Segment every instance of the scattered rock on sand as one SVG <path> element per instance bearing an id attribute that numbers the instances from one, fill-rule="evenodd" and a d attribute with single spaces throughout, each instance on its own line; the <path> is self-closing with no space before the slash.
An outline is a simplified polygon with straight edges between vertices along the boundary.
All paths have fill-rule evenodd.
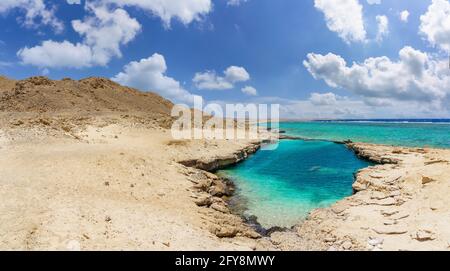
<path id="1" fill-rule="evenodd" d="M 223 226 L 219 228 L 217 227 L 215 227 L 211 230 L 217 237 L 222 238 L 229 238 L 234 237 L 236 236 L 238 232 L 237 228 L 230 226 L 226 225 L 228 226 Z"/>
<path id="2" fill-rule="evenodd" d="M 383 225 L 385 226 L 381 226 L 372 228 L 376 233 L 381 234 L 393 235 L 400 234 L 404 234 L 408 232 L 407 228 L 403 226 L 389 226 Z"/>
<path id="3" fill-rule="evenodd" d="M 224 205 L 216 202 L 216 203 L 211 204 L 210 208 L 211 208 L 217 211 L 224 213 L 230 213 L 229 209 Z"/>
<path id="4" fill-rule="evenodd" d="M 336 203 L 333 207 L 332 205 L 331 209 L 335 214 L 339 214 L 343 212 L 350 207 L 349 205 L 343 202 L 340 202 Z"/>
<path id="5" fill-rule="evenodd" d="M 202 191 L 206 191 L 205 192 L 210 188 L 212 183 L 211 180 L 208 179 L 204 179 L 199 181 L 198 182 L 195 186 L 194 184 L 194 188 L 196 188 Z"/>
<path id="6" fill-rule="evenodd" d="M 385 225 L 393 225 L 397 223 L 396 220 L 386 220 L 382 223 Z"/>
<path id="7" fill-rule="evenodd" d="M 388 197 L 390 198 L 387 198 L 379 200 L 375 200 L 367 201 L 366 203 L 370 205 L 374 205 L 387 206 L 396 205 L 397 203 L 397 202 L 394 198 Z"/>
<path id="8" fill-rule="evenodd" d="M 409 217 L 409 214 L 403 212 L 399 212 L 395 214 L 394 213 L 391 217 L 390 215 L 390 219 L 397 220 L 399 220 Z"/>
<path id="9" fill-rule="evenodd" d="M 246 237 L 254 239 L 261 238 L 261 235 L 254 230 L 250 229 L 246 231 L 242 234 Z"/>
<path id="10" fill-rule="evenodd" d="M 410 236 L 412 237 L 412 238 L 417 240 L 421 242 L 426 241 L 434 240 L 435 239 L 435 235 L 432 231 L 428 230 L 419 230 Z"/>
<path id="11" fill-rule="evenodd" d="M 371 199 L 382 200 L 387 198 L 391 196 L 385 194 L 385 193 L 377 191 L 374 191 L 371 196 Z"/>
<path id="12" fill-rule="evenodd" d="M 371 246 L 378 246 L 383 244 L 384 240 L 383 238 L 369 238 L 368 243 Z"/>
<path id="13" fill-rule="evenodd" d="M 212 173 L 205 171 L 204 173 L 209 179 L 216 180 L 218 179 L 218 176 Z"/>
<path id="14" fill-rule="evenodd" d="M 219 196 L 229 195 L 229 193 L 225 184 L 221 181 L 216 181 L 213 186 L 210 187 L 209 192 L 211 195 L 215 196 Z"/>
<path id="15" fill-rule="evenodd" d="M 396 191 L 393 191 L 389 193 L 389 197 L 394 197 L 402 195 L 400 194 L 402 193 L 398 190 L 394 190 Z"/>
<path id="16" fill-rule="evenodd" d="M 331 252 L 336 251 L 338 250 L 333 246 L 330 246 L 327 251 Z"/>
<path id="17" fill-rule="evenodd" d="M 422 176 L 422 184 L 425 184 L 423 185 L 433 182 L 437 181 L 436 180 L 430 177 L 426 176 Z"/>
<path id="18" fill-rule="evenodd" d="M 345 250 L 349 250 L 351 249 L 353 245 L 352 242 L 348 241 L 346 241 L 342 244 L 342 248 Z"/>
<path id="19" fill-rule="evenodd" d="M 397 210 L 384 210 L 383 212 L 382 210 L 382 215 L 385 216 L 391 216 L 400 212 Z"/>
<path id="20" fill-rule="evenodd" d="M 211 203 L 211 197 L 207 195 L 202 195 L 200 196 L 196 199 L 194 201 L 197 206 L 209 206 Z"/>

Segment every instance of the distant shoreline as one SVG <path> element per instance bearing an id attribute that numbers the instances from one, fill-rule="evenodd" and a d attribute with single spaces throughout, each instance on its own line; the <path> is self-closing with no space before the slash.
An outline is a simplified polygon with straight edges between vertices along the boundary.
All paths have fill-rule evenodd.
<path id="1" fill-rule="evenodd" d="M 421 124 L 419 123 L 428 124 L 450 124 L 450 118 L 446 118 L 418 119 L 413 118 L 409 119 L 408 118 L 402 119 L 398 119 L 394 118 L 390 119 L 291 119 L 281 118 L 278 123 L 294 123 L 299 122 L 297 123 L 318 122 L 326 122 L 337 123 L 341 122 L 346 123 L 344 122 L 353 123 L 404 123 Z M 267 123 L 268 121 L 257 122 L 260 123 Z"/>

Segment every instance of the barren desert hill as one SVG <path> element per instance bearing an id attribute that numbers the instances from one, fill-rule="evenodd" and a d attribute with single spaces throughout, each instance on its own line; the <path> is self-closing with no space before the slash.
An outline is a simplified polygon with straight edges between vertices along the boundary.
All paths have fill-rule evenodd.
<path id="1" fill-rule="evenodd" d="M 85 124 L 86 120 L 98 117 L 112 116 L 116 119 L 133 119 L 137 122 L 144 124 L 152 123 L 163 128 L 170 128 L 174 119 L 170 116 L 174 104 L 170 101 L 153 92 L 146 92 L 121 85 L 107 78 L 91 77 L 79 80 L 73 80 L 67 77 L 60 80 L 52 80 L 43 76 L 36 76 L 21 80 L 14 80 L 0 75 L 0 114 L 11 124 L 39 124 L 51 122 L 70 121 L 73 125 Z M 204 120 L 210 119 L 210 115 L 204 114 Z"/>
<path id="2" fill-rule="evenodd" d="M 10 89 L 13 88 L 16 82 L 17 81 L 8 78 L 4 76 L 0 75 L 0 93 L 2 92 Z"/>
<path id="3" fill-rule="evenodd" d="M 169 128 L 174 120 L 170 115 L 173 104 L 159 95 L 152 92 L 145 92 L 132 88 L 123 86 L 105 78 L 91 77 L 80 80 L 74 80 L 67 78 L 60 80 L 54 80 L 41 76 L 36 76 L 21 80 L 13 80 L 6 77 L 0 77 L 0 113 L 2 117 L 0 123 L 9 127 L 22 126 L 46 126 L 54 130 L 69 130 L 74 127 L 81 128 L 86 125 L 102 120 L 102 123 L 113 123 L 123 121 L 129 124 L 138 123 L 147 126 Z"/>
<path id="4" fill-rule="evenodd" d="M 169 116 L 173 104 L 169 101 L 154 93 L 150 92 L 143 92 L 132 88 L 126 87 L 105 78 L 90 77 L 79 81 L 66 78 L 61 80 L 52 80 L 46 77 L 38 76 L 22 80 L 17 81 L 9 79 L 5 77 L 0 77 L 0 111 L 7 112 L 54 113 L 61 113 L 66 112 L 75 113 L 91 113 L 98 112 L 102 113 L 113 112 L 136 112 Z"/>

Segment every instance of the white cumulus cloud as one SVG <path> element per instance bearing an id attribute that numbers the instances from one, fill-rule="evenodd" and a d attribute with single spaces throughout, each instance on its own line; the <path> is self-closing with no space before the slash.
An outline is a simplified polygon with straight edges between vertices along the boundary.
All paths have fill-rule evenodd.
<path id="1" fill-rule="evenodd" d="M 330 92 L 326 93 L 319 93 L 313 92 L 315 93 L 311 93 L 310 96 L 309 101 L 313 104 L 318 106 L 327 105 L 335 105 L 337 102 L 337 95 L 333 93 Z"/>
<path id="2" fill-rule="evenodd" d="M 170 26 L 171 20 L 175 18 L 187 25 L 196 20 L 201 20 L 202 16 L 210 12 L 212 8 L 211 0 L 172 0 L 168 1 L 154 0 L 98 0 L 96 1 L 86 1 L 85 7 L 88 14 L 84 19 L 72 21 L 72 27 L 82 38 L 82 42 L 74 43 L 68 41 L 56 42 L 49 39 L 34 47 L 25 47 L 19 50 L 17 54 L 23 63 L 40 67 L 53 68 L 79 68 L 99 65 L 103 66 L 108 64 L 113 57 L 122 57 L 121 47 L 132 41 L 141 29 L 141 25 L 135 18 L 131 18 L 128 13 L 121 7 L 133 7 L 145 10 L 162 19 L 166 27 Z M 42 21 L 48 23 L 59 22 L 55 19 L 46 19 L 52 10 L 46 9 L 43 0 L 3 0 L 0 4 L 0 13 L 8 11 L 12 8 L 25 6 L 32 7 L 35 2 L 41 12 L 34 15 L 26 16 L 33 19 L 38 16 L 42 17 Z M 65 59 L 60 59 L 62 50 L 67 50 L 75 56 L 84 56 L 77 59 L 69 56 Z M 35 57 L 38 52 L 47 56 L 47 60 Z M 70 4 L 80 4 L 81 0 L 65 0 Z"/>
<path id="3" fill-rule="evenodd" d="M 408 10 L 403 10 L 400 14 L 400 20 L 404 22 L 408 22 L 409 16 L 410 14 Z"/>
<path id="4" fill-rule="evenodd" d="M 249 81 L 250 77 L 249 73 L 243 67 L 233 66 L 229 66 L 224 72 L 224 76 L 220 76 L 215 73 L 217 72 L 212 71 L 208 71 L 204 72 L 196 73 L 193 79 L 194 85 L 199 89 L 218 90 L 233 89 L 235 83 Z"/>
<path id="5" fill-rule="evenodd" d="M 446 0 L 433 0 L 428 9 L 426 13 L 420 17 L 421 23 L 419 29 L 420 34 L 433 46 L 440 48 L 442 50 L 449 52 L 450 50 L 450 2 Z"/>
<path id="6" fill-rule="evenodd" d="M 212 9 L 212 4 L 211 0 L 100 0 L 106 3 L 112 3 L 122 7 L 127 6 L 133 6 L 147 11 L 156 16 L 161 18 L 165 25 L 169 27 L 172 19 L 174 18 L 179 20 L 184 24 L 190 24 L 192 21 L 201 20 L 202 16 L 208 14 Z"/>
<path id="7" fill-rule="evenodd" d="M 200 73 L 196 73 L 193 79 L 193 81 L 195 85 L 198 89 L 219 90 L 231 89 L 235 86 L 233 84 L 229 82 L 223 77 L 219 76 L 213 71 L 208 71 Z"/>
<path id="8" fill-rule="evenodd" d="M 250 78 L 250 76 L 246 70 L 242 67 L 234 66 L 230 66 L 224 72 L 226 80 L 232 83 L 240 82 L 244 82 L 249 80 Z"/>
<path id="9" fill-rule="evenodd" d="M 74 30 L 84 37 L 84 43 L 92 48 L 92 60 L 94 64 L 105 65 L 109 62 L 112 57 L 121 57 L 120 46 L 128 43 L 133 40 L 140 30 L 141 26 L 137 20 L 130 17 L 128 13 L 124 10 L 119 8 L 112 11 L 104 6 L 87 5 L 87 8 L 94 14 L 82 21 L 80 20 L 75 20 L 71 22 Z"/>
<path id="10" fill-rule="evenodd" d="M 23 63 L 40 67 L 55 68 L 78 68 L 99 65 L 105 66 L 114 57 L 122 57 L 120 46 L 129 43 L 137 34 L 141 30 L 141 25 L 124 10 L 119 8 L 114 10 L 110 10 L 104 6 L 95 6 L 91 4 L 87 4 L 87 9 L 92 14 L 88 16 L 83 20 L 76 20 L 72 21 L 72 26 L 74 30 L 84 37 L 82 43 L 73 44 L 68 41 L 59 42 L 49 41 L 45 41 L 40 45 L 30 48 L 26 47 L 18 51 L 17 55 L 21 59 Z M 46 57 L 39 57 L 40 54 Z"/>
<path id="11" fill-rule="evenodd" d="M 379 42 L 381 42 L 389 33 L 389 22 L 388 18 L 384 15 L 378 15 L 377 17 L 376 15 L 377 26 L 378 24 L 378 29 L 376 37 L 376 41 Z"/>
<path id="12" fill-rule="evenodd" d="M 23 24 L 27 27 L 36 27 L 40 25 L 48 25 L 52 27 L 56 32 L 61 32 L 64 28 L 63 23 L 58 19 L 56 17 L 54 13 L 55 10 L 54 7 L 50 7 L 45 4 L 44 0 L 0 0 L 0 14 L 5 14 L 11 10 L 16 9 L 20 10 L 24 12 L 24 19 L 18 18 L 23 21 Z"/>
<path id="13" fill-rule="evenodd" d="M 177 102 L 192 103 L 194 95 L 184 89 L 178 81 L 166 75 L 167 67 L 164 56 L 156 53 L 148 58 L 131 62 L 124 67 L 123 72 L 121 72 L 111 79 L 121 84 L 139 89 L 143 91 L 150 91 L 158 93 L 162 96 Z"/>
<path id="14" fill-rule="evenodd" d="M 81 0 L 67 0 L 67 3 L 72 5 L 73 4 L 81 4 Z"/>
<path id="15" fill-rule="evenodd" d="M 450 75 L 448 72 L 448 62 L 444 59 L 437 59 L 425 53 L 407 46 L 400 50 L 399 55 L 399 60 L 394 61 L 387 57 L 380 57 L 368 58 L 362 63 L 354 63 L 350 66 L 341 56 L 330 53 L 326 55 L 309 53 L 304 63 L 305 66 L 315 79 L 320 79 L 325 81 L 330 87 L 337 88 L 341 88 L 349 91 L 364 98 L 374 98 L 383 100 L 412 101 L 428 102 L 437 101 L 441 101 L 447 98 L 450 92 Z"/>
<path id="16" fill-rule="evenodd" d="M 243 3 L 247 2 L 249 0 L 228 0 L 227 3 L 228 6 L 238 6 L 242 4 Z"/>
<path id="17" fill-rule="evenodd" d="M 18 51 L 17 56 L 21 58 L 23 63 L 36 66 L 43 68 L 45 67 L 62 68 L 68 67 L 75 68 L 80 68 L 90 66 L 92 58 L 92 52 L 90 47 L 80 43 L 74 44 L 67 41 L 61 42 L 57 42 L 50 40 L 43 42 L 41 45 L 30 48 L 26 47 Z"/>
<path id="18" fill-rule="evenodd" d="M 257 96 L 258 94 L 257 90 L 254 87 L 250 86 L 246 86 L 241 89 L 241 91 L 245 94 L 251 96 Z"/>
<path id="19" fill-rule="evenodd" d="M 366 39 L 366 31 L 364 27 L 363 14 L 363 8 L 358 0 L 315 0 L 315 7 L 324 13 L 327 26 L 330 30 L 337 33 L 339 37 L 347 43 L 354 42 L 364 42 Z"/>

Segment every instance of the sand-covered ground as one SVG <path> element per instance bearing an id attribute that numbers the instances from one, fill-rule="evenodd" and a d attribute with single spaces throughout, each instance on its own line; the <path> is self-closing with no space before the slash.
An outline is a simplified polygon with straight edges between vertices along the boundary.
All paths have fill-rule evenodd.
<path id="1" fill-rule="evenodd" d="M 0 76 L 0 250 L 63 250 L 70 249 L 93 250 L 242 250 L 263 249 L 269 245 L 262 239 L 237 216 L 230 214 L 224 200 L 231 193 L 223 182 L 207 172 L 182 165 L 178 162 L 196 159 L 212 163 L 228 163 L 235 159 L 241 159 L 245 149 L 256 150 L 255 143 L 246 140 L 240 141 L 172 140 L 170 128 L 173 119 L 170 115 L 172 103 L 153 93 L 145 93 L 122 86 L 103 78 L 90 78 L 79 80 L 64 79 L 56 81 L 43 77 L 35 77 L 19 81 Z"/>
<path id="2" fill-rule="evenodd" d="M 263 247 L 261 241 L 244 236 L 257 237 L 256 233 L 245 226 L 239 218 L 227 213 L 226 206 L 218 197 L 214 197 L 218 204 L 199 207 L 196 203 L 198 199 L 210 194 L 194 187 L 197 183 L 208 179 L 203 172 L 183 166 L 178 161 L 195 158 L 199 159 L 230 155 L 250 144 L 249 142 L 203 141 L 171 141 L 170 131 L 161 128 L 135 127 L 118 124 L 111 124 L 106 126 L 90 125 L 75 133 L 77 138 L 67 135 L 49 136 L 41 126 L 11 130 L 1 129 L 0 137 L 0 250 L 60 250 L 73 249 L 94 250 L 250 250 Z M 236 238 L 218 238 L 220 234 Z"/>

